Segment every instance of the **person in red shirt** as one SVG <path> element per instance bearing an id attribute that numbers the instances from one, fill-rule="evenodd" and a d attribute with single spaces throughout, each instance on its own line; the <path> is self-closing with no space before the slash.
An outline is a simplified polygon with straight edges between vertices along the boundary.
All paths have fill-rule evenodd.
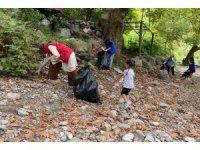
<path id="1" fill-rule="evenodd" d="M 65 73 L 66 72 L 67 72 L 69 81 L 69 85 L 72 86 L 73 86 L 73 80 L 75 80 L 76 72 L 77 62 L 75 54 L 72 48 L 71 48 L 64 44 L 57 42 L 48 42 L 50 43 L 45 43 L 41 44 L 39 48 L 42 52 L 46 54 L 46 57 L 43 62 L 40 66 L 36 73 L 40 74 L 41 71 L 43 67 L 44 67 L 50 63 L 53 65 L 54 65 L 60 62 L 62 63 L 62 67 Z"/>

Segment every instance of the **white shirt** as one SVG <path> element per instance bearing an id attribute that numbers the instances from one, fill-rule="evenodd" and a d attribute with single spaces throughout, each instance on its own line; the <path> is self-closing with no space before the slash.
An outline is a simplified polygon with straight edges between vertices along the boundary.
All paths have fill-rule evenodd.
<path id="1" fill-rule="evenodd" d="M 58 63 L 60 60 L 60 55 L 56 47 L 57 46 L 49 45 L 48 48 L 51 52 L 53 56 L 52 58 L 51 56 L 51 63 L 54 64 Z"/>
<path id="2" fill-rule="evenodd" d="M 134 73 L 133 69 L 126 69 L 124 72 L 124 82 L 123 86 L 124 88 L 128 88 L 131 89 L 135 87 L 134 82 L 135 73 Z"/>

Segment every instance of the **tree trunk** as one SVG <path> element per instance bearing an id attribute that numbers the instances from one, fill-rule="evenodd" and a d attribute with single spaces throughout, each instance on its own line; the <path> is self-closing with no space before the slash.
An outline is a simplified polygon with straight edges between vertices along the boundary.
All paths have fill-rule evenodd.
<path id="1" fill-rule="evenodd" d="M 86 21 L 90 21 L 91 19 L 94 8 L 87 8 L 86 11 Z"/>
<path id="2" fill-rule="evenodd" d="M 151 43 L 150 52 L 149 54 L 152 55 L 153 47 L 154 39 L 154 35 L 156 34 L 152 33 Z"/>
<path id="3" fill-rule="evenodd" d="M 182 64 L 184 65 L 188 65 L 188 62 L 189 58 L 194 56 L 194 53 L 200 49 L 200 47 L 196 46 L 198 45 L 193 45 L 186 57 L 185 60 L 184 58 Z"/>
<path id="4" fill-rule="evenodd" d="M 124 20 L 128 12 L 128 8 L 122 8 L 118 9 L 106 9 L 104 13 L 102 15 L 99 21 L 99 26 L 102 28 L 104 36 L 107 38 L 111 38 L 115 43 L 118 50 L 120 51 L 122 47 L 123 43 L 123 39 L 124 25 Z"/>

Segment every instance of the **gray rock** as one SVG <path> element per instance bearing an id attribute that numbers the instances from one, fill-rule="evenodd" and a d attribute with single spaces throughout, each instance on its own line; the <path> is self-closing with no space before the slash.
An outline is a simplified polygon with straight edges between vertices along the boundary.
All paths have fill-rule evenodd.
<path id="1" fill-rule="evenodd" d="M 133 65 L 136 67 L 142 67 L 143 66 L 143 62 L 142 61 L 139 57 L 136 57 L 132 59 Z"/>
<path id="2" fill-rule="evenodd" d="M 63 121 L 58 124 L 61 126 L 66 126 L 68 123 L 68 121 Z"/>
<path id="3" fill-rule="evenodd" d="M 118 127 L 122 129 L 129 129 L 130 127 L 130 125 L 121 123 L 117 125 L 119 126 Z"/>
<path id="4" fill-rule="evenodd" d="M 7 104 L 7 100 L 0 100 L 0 105 L 2 105 L 2 106 Z"/>
<path id="5" fill-rule="evenodd" d="M 68 127 L 64 126 L 61 128 L 65 131 L 68 131 Z"/>
<path id="6" fill-rule="evenodd" d="M 12 100 L 16 100 L 20 99 L 21 95 L 20 93 L 8 93 L 7 96 L 7 98 Z"/>
<path id="7" fill-rule="evenodd" d="M 60 141 L 65 142 L 67 141 L 67 137 L 64 133 L 60 135 Z"/>
<path id="8" fill-rule="evenodd" d="M 138 140 L 136 141 L 140 142 L 144 141 L 145 136 L 142 131 L 138 130 L 137 130 L 133 132 L 134 136 L 138 138 Z"/>
<path id="9" fill-rule="evenodd" d="M 134 113 L 131 114 L 131 117 L 135 119 L 139 118 L 138 117 L 138 114 L 134 112 Z"/>
<path id="10" fill-rule="evenodd" d="M 151 135 L 147 135 L 144 140 L 144 142 L 154 142 L 154 137 Z"/>
<path id="11" fill-rule="evenodd" d="M 80 32 L 80 30 L 79 25 L 76 24 L 72 24 L 71 27 L 71 31 L 76 34 L 79 34 Z"/>
<path id="12" fill-rule="evenodd" d="M 156 63 L 156 62 L 155 58 L 149 55 L 145 55 L 144 57 L 147 61 L 148 62 L 152 65 L 154 66 Z"/>
<path id="13" fill-rule="evenodd" d="M 41 22 L 41 25 L 48 26 L 49 26 L 50 22 L 50 21 L 45 18 L 45 20 L 44 18 Z"/>
<path id="14" fill-rule="evenodd" d="M 71 140 L 73 138 L 73 134 L 70 132 L 66 132 L 66 135 L 69 140 Z"/>
<path id="15" fill-rule="evenodd" d="M 122 140 L 125 142 L 131 142 L 133 140 L 134 136 L 134 134 L 133 133 L 129 133 L 125 135 L 122 137 Z"/>
<path id="16" fill-rule="evenodd" d="M 27 116 L 28 114 L 28 113 L 24 108 L 20 108 L 18 111 L 18 115 L 23 116 Z"/>
<path id="17" fill-rule="evenodd" d="M 144 68 L 145 68 L 149 71 L 152 71 L 153 70 L 153 66 L 148 62 L 146 60 L 142 60 L 142 64 Z"/>
<path id="18" fill-rule="evenodd" d="M 7 120 L 0 120 L 0 125 L 5 125 L 9 122 Z"/>
<path id="19" fill-rule="evenodd" d="M 156 130 L 155 133 L 156 137 L 162 141 L 162 142 L 167 141 L 165 142 L 170 142 L 174 140 L 170 137 L 172 136 L 170 136 L 165 132 L 160 130 Z"/>
<path id="20" fill-rule="evenodd" d="M 113 110 L 111 110 L 111 115 L 114 119 L 117 115 L 117 111 Z"/>
<path id="21" fill-rule="evenodd" d="M 160 57 L 156 57 L 155 59 L 156 65 L 161 65 L 162 63 L 162 58 Z"/>
<path id="22" fill-rule="evenodd" d="M 159 126 L 160 125 L 159 122 L 150 122 L 151 125 L 155 126 Z"/>
<path id="23" fill-rule="evenodd" d="M 96 31 L 96 36 L 101 37 L 102 35 L 103 34 L 99 31 Z"/>
<path id="24" fill-rule="evenodd" d="M 7 130 L 6 126 L 4 125 L 0 125 L 0 130 L 4 130 L 3 131 Z"/>
<path id="25" fill-rule="evenodd" d="M 171 107 L 167 104 L 162 102 L 158 104 L 160 105 L 158 106 L 165 108 Z"/>
<path id="26" fill-rule="evenodd" d="M 85 33 L 91 33 L 92 32 L 90 28 L 84 28 L 83 31 Z"/>
<path id="27" fill-rule="evenodd" d="M 165 70 L 159 70 L 159 75 L 158 75 L 161 79 L 165 80 L 169 80 L 169 76 L 167 71 Z"/>
<path id="28" fill-rule="evenodd" d="M 187 142 L 196 142 L 196 140 L 194 138 L 190 137 L 186 137 L 183 139 Z"/>
<path id="29" fill-rule="evenodd" d="M 70 38 L 71 37 L 71 33 L 69 29 L 63 28 L 61 28 L 60 31 L 59 36 L 65 37 L 66 38 Z"/>
<path id="30" fill-rule="evenodd" d="M 105 122 L 104 125 L 104 127 L 106 131 L 110 131 L 111 129 L 111 125 Z"/>
<path id="31" fill-rule="evenodd" d="M 83 142 L 78 138 L 75 137 L 70 140 L 67 142 Z"/>

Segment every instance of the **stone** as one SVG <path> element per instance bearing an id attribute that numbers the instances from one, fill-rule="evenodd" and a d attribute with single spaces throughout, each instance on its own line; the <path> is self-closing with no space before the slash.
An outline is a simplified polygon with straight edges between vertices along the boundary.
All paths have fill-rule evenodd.
<path id="1" fill-rule="evenodd" d="M 134 112 L 134 113 L 131 114 L 131 117 L 135 119 L 139 118 L 138 117 L 138 114 Z"/>
<path id="2" fill-rule="evenodd" d="M 82 142 L 79 138 L 73 137 L 72 139 L 67 141 L 68 142 Z"/>
<path id="3" fill-rule="evenodd" d="M 114 70 L 118 73 L 123 74 L 123 71 L 118 68 L 114 68 Z"/>
<path id="4" fill-rule="evenodd" d="M 104 125 L 104 127 L 106 131 L 110 131 L 111 129 L 111 125 L 105 122 Z"/>
<path id="5" fill-rule="evenodd" d="M 102 135 L 98 135 L 97 137 L 96 135 L 96 140 L 99 142 L 106 142 L 107 139 L 106 136 Z"/>
<path id="6" fill-rule="evenodd" d="M 102 35 L 102 33 L 101 32 L 97 30 L 96 32 L 96 36 L 101 37 Z"/>
<path id="7" fill-rule="evenodd" d="M 151 135 L 147 135 L 144 140 L 144 142 L 154 142 L 154 137 Z"/>
<path id="8" fill-rule="evenodd" d="M 186 137 L 183 139 L 187 142 L 196 142 L 196 140 L 194 138 L 190 137 Z"/>
<path id="9" fill-rule="evenodd" d="M 144 141 L 145 136 L 142 131 L 138 130 L 137 130 L 133 132 L 135 138 L 136 137 L 137 137 L 137 141 L 140 142 Z"/>
<path id="10" fill-rule="evenodd" d="M 165 80 L 169 80 L 169 75 L 167 71 L 165 70 L 159 70 L 159 75 L 158 75 L 161 79 Z"/>
<path id="11" fill-rule="evenodd" d="M 149 62 L 152 66 L 156 65 L 156 61 L 155 58 L 149 55 L 145 55 L 144 57 L 148 63 Z"/>
<path id="12" fill-rule="evenodd" d="M 143 66 L 143 62 L 142 61 L 139 57 L 136 57 L 132 59 L 133 65 L 136 67 L 142 67 Z"/>
<path id="13" fill-rule="evenodd" d="M 117 111 L 113 110 L 111 110 L 111 115 L 114 119 L 117 115 Z"/>
<path id="14" fill-rule="evenodd" d="M 155 59 L 156 65 L 161 65 L 163 61 L 161 57 L 156 57 Z"/>
<path id="15" fill-rule="evenodd" d="M 63 28 L 61 28 L 60 31 L 59 36 L 65 37 L 66 38 L 70 38 L 71 37 L 71 33 L 69 29 Z"/>
<path id="16" fill-rule="evenodd" d="M 0 130 L 4 130 L 3 131 L 7 130 L 6 126 L 4 125 L 0 125 Z"/>
<path id="17" fill-rule="evenodd" d="M 146 60 L 142 60 L 142 64 L 144 68 L 145 68 L 149 71 L 152 71 L 153 70 L 153 66 L 148 62 Z"/>
<path id="18" fill-rule="evenodd" d="M 71 27 L 71 31 L 76 34 L 79 34 L 80 32 L 80 30 L 79 25 L 76 24 L 72 24 Z"/>
<path id="19" fill-rule="evenodd" d="M 66 132 L 66 135 L 69 140 L 71 140 L 73 138 L 73 134 L 69 132 Z"/>
<path id="20" fill-rule="evenodd" d="M 28 113 L 24 108 L 20 108 L 18 111 L 18 115 L 23 116 L 27 116 L 28 114 Z"/>
<path id="21" fill-rule="evenodd" d="M 60 141 L 65 142 L 67 141 L 67 137 L 62 131 L 60 134 Z"/>
<path id="22" fill-rule="evenodd" d="M 78 52 L 80 53 L 81 52 L 87 52 L 92 49 L 92 47 L 91 43 L 89 43 L 79 39 L 72 38 L 68 40 L 68 43 L 70 43 L 70 46 Z"/>
<path id="23" fill-rule="evenodd" d="M 159 126 L 160 125 L 159 122 L 150 122 L 151 125 L 155 126 Z"/>
<path id="24" fill-rule="evenodd" d="M 133 133 L 129 133 L 125 135 L 122 137 L 122 140 L 125 142 L 131 142 L 133 140 L 134 136 L 134 134 Z"/>
<path id="25" fill-rule="evenodd" d="M 0 105 L 2 105 L 2 106 L 7 104 L 7 100 L 0 100 Z"/>
<path id="26" fill-rule="evenodd" d="M 119 126 L 118 127 L 122 129 L 129 129 L 130 127 L 130 125 L 121 123 L 117 125 Z"/>
<path id="27" fill-rule="evenodd" d="M 15 100 L 19 100 L 21 96 L 21 94 L 19 93 L 8 93 L 7 96 L 8 99 Z"/>
<path id="28" fill-rule="evenodd" d="M 0 125 L 5 125 L 9 122 L 7 120 L 0 120 Z"/>
<path id="29" fill-rule="evenodd" d="M 84 27 L 83 32 L 87 33 L 91 33 L 93 31 L 89 28 L 85 28 Z"/>
<path id="30" fill-rule="evenodd" d="M 68 131 L 68 127 L 64 126 L 61 128 L 65 131 Z"/>
<path id="31" fill-rule="evenodd" d="M 44 19 L 41 21 L 41 25 L 48 26 L 50 25 L 50 21 L 45 18 L 46 19 Z"/>
<path id="32" fill-rule="evenodd" d="M 167 104 L 162 102 L 158 104 L 160 105 L 158 106 L 165 108 L 171 107 Z"/>
<path id="33" fill-rule="evenodd" d="M 165 132 L 160 130 L 156 130 L 155 133 L 156 137 L 159 138 L 162 142 L 167 141 L 165 142 L 169 142 L 173 141 L 173 140 L 170 135 L 169 135 Z"/>
<path id="34" fill-rule="evenodd" d="M 58 124 L 61 126 L 66 126 L 68 123 L 68 121 L 63 121 Z"/>

